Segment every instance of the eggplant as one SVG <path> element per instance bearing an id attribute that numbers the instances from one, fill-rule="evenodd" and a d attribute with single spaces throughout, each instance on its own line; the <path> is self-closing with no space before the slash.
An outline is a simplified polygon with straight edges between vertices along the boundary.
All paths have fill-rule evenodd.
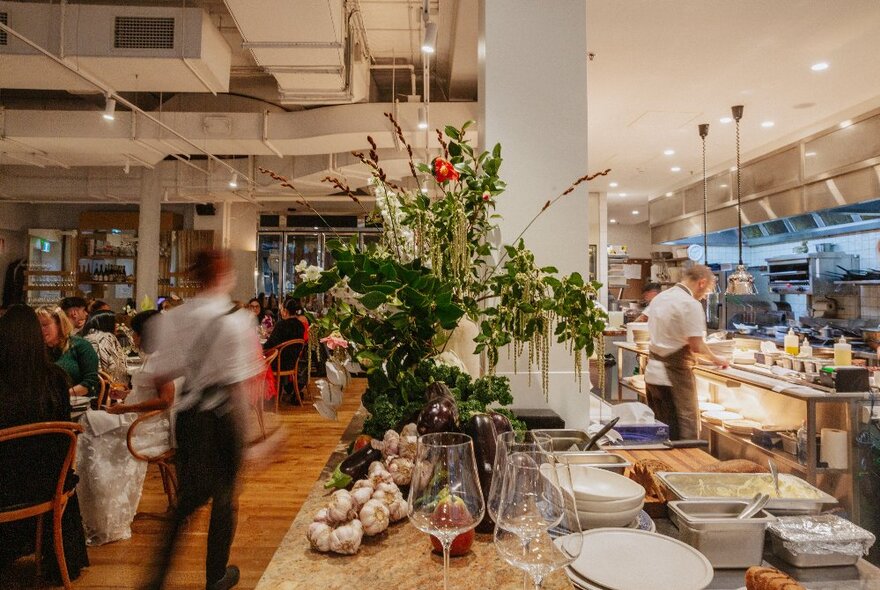
<path id="1" fill-rule="evenodd" d="M 453 399 L 442 396 L 438 396 L 427 402 L 420 413 L 416 423 L 419 435 L 433 433 L 454 431 L 458 420 L 458 416 L 457 405 Z"/>
<path id="2" fill-rule="evenodd" d="M 501 413 L 489 411 L 489 414 L 495 426 L 496 436 L 506 432 L 512 431 L 513 429 L 512 425 L 508 417 Z"/>
<path id="3" fill-rule="evenodd" d="M 425 396 L 426 401 L 430 401 L 437 397 L 445 397 L 450 399 L 454 399 L 454 396 L 446 384 L 442 382 L 433 382 L 426 387 Z"/>
<path id="4" fill-rule="evenodd" d="M 488 497 L 491 486 L 496 449 L 497 437 L 494 418 L 489 414 L 477 413 L 472 416 L 465 428 L 465 433 L 472 438 L 477 470 L 484 500 L 488 503 Z M 494 524 L 487 510 L 482 520 L 476 527 L 477 532 L 484 533 L 492 533 Z"/>
<path id="5" fill-rule="evenodd" d="M 350 455 L 337 466 L 333 473 L 324 486 L 327 489 L 335 488 L 340 489 L 346 488 L 353 482 L 367 477 L 369 467 L 372 462 L 379 461 L 383 459 L 381 450 L 373 448 L 372 443 L 367 445 Z"/>

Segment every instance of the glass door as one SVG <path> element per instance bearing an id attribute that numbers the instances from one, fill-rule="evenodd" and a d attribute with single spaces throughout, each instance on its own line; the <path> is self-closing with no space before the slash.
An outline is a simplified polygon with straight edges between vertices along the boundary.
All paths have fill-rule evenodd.
<path id="1" fill-rule="evenodd" d="M 310 265 L 321 265 L 321 234 L 317 233 L 285 233 L 286 240 L 283 281 L 283 295 L 292 292 L 300 280 L 298 274 L 295 269 L 296 265 L 303 261 Z"/>
<path id="2" fill-rule="evenodd" d="M 281 289 L 282 257 L 282 237 L 280 233 L 258 233 L 257 251 L 256 294 L 263 293 L 268 297 L 274 295 L 279 298 L 282 294 Z"/>

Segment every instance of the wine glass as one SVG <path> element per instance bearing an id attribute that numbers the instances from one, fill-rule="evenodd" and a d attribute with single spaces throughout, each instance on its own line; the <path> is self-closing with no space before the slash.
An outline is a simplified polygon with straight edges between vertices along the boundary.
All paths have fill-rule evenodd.
<path id="1" fill-rule="evenodd" d="M 487 498 L 487 510 L 492 520 L 497 522 L 497 515 L 504 475 L 508 457 L 514 453 L 520 453 L 532 456 L 537 465 L 556 462 L 551 452 L 552 446 L 552 438 L 547 434 L 535 431 L 509 431 L 498 435 L 496 442 L 496 452 L 493 467 L 491 483 Z"/>
<path id="2" fill-rule="evenodd" d="M 479 481 L 471 437 L 463 434 L 445 432 L 419 436 L 409 496 L 410 511 L 409 519 L 416 528 L 439 538 L 443 551 L 444 590 L 448 590 L 449 551 L 452 542 L 457 536 L 474 528 L 483 518 L 485 507 Z"/>
<path id="3" fill-rule="evenodd" d="M 567 464 L 540 464 L 528 453 L 515 452 L 510 455 L 505 466 L 494 534 L 494 542 L 499 555 L 507 562 L 522 570 L 530 576 L 536 590 L 540 590 L 545 577 L 557 569 L 570 565 L 580 555 L 582 544 L 582 533 Z"/>

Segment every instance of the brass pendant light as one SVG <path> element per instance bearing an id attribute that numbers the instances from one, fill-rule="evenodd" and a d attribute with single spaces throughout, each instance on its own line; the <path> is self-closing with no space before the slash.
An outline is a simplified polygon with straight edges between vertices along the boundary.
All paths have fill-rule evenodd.
<path id="1" fill-rule="evenodd" d="M 703 183 L 703 263 L 708 267 L 708 244 L 707 240 L 708 230 L 708 210 L 707 187 L 706 160 L 706 140 L 709 130 L 709 124 L 699 124 L 698 129 L 702 144 L 702 161 Z"/>
<path id="2" fill-rule="evenodd" d="M 737 202 L 738 228 L 739 262 L 734 273 L 729 276 L 725 295 L 752 295 L 756 294 L 754 278 L 747 270 L 743 262 L 742 250 L 743 246 L 742 227 L 741 190 L 741 156 L 740 133 L 740 122 L 743 112 L 743 105 L 732 106 L 732 114 L 736 124 L 736 170 Z"/>

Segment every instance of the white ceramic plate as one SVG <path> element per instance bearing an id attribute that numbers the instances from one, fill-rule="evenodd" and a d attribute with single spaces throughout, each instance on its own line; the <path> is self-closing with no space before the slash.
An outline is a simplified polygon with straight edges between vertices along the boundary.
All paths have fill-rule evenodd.
<path id="1" fill-rule="evenodd" d="M 586 529 L 591 529 L 607 527 L 625 527 L 632 523 L 642 510 L 642 503 L 632 509 L 614 513 L 605 513 L 587 512 L 578 510 L 578 514 L 581 526 Z"/>
<path id="2" fill-rule="evenodd" d="M 631 510 L 637 506 L 643 505 L 644 501 L 644 495 L 630 498 L 601 502 L 576 499 L 577 510 L 596 513 L 614 513 Z"/>
<path id="3" fill-rule="evenodd" d="M 626 477 L 610 471 L 598 468 L 575 464 L 569 466 L 575 499 L 579 501 L 601 502 L 631 499 L 637 497 L 643 499 L 646 492 L 641 485 Z"/>
<path id="4" fill-rule="evenodd" d="M 723 426 L 732 433 L 744 435 L 751 435 L 754 429 L 761 429 L 761 424 L 755 421 L 743 419 L 741 420 L 729 420 L 723 422 Z"/>
<path id="5" fill-rule="evenodd" d="M 724 411 L 725 409 L 723 405 L 715 403 L 709 402 L 699 402 L 699 409 L 701 412 L 712 411 Z"/>
<path id="6" fill-rule="evenodd" d="M 583 532 L 583 546 L 579 557 L 571 566 L 572 572 L 585 582 L 614 590 L 703 590 L 713 579 L 714 571 L 706 557 L 691 547 L 675 539 L 654 533 L 631 529 L 606 529 Z M 635 554 L 639 559 L 632 559 Z"/>
<path id="7" fill-rule="evenodd" d="M 744 419 L 742 415 L 738 413 L 729 411 L 706 411 L 702 413 L 702 417 L 711 423 L 720 425 L 725 421 L 740 420 Z"/>

